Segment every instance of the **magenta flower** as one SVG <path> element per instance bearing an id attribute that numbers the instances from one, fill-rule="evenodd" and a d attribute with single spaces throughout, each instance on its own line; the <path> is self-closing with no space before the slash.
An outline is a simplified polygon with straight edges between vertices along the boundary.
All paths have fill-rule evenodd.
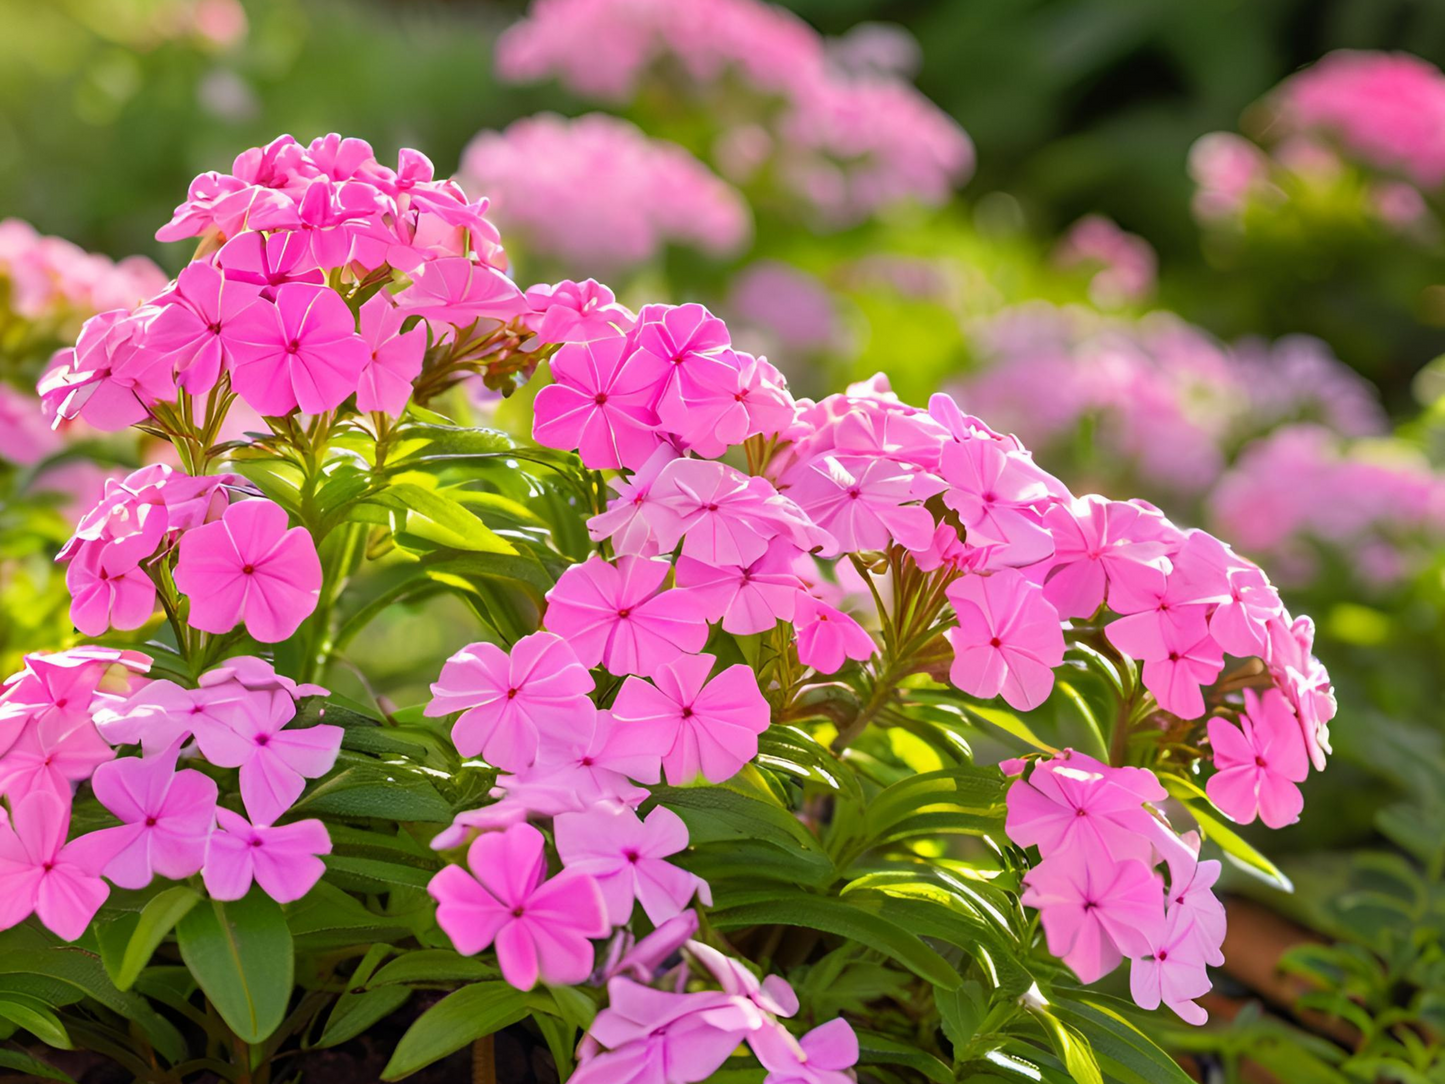
<path id="1" fill-rule="evenodd" d="M 193 529 L 182 536 L 174 577 L 177 588 L 191 599 L 187 623 L 206 632 L 225 633 L 244 620 L 248 632 L 258 641 L 270 643 L 288 639 L 316 606 L 322 582 L 320 562 L 310 534 L 303 526 L 289 529 L 286 512 L 272 501 L 256 499 L 230 505 L 220 520 Z"/>
<path id="2" fill-rule="evenodd" d="M 233 356 L 233 386 L 244 401 L 262 415 L 279 416 L 298 408 L 309 415 L 331 410 L 354 393 L 371 354 L 366 342 L 356 332 L 356 321 L 339 294 L 325 287 L 292 281 L 277 288 L 274 303 L 260 298 L 229 321 L 230 348 Z"/>
<path id="3" fill-rule="evenodd" d="M 258 298 L 259 290 L 250 283 L 226 279 L 218 268 L 207 262 L 198 260 L 189 264 L 179 274 L 174 288 L 156 300 L 161 309 L 148 326 L 145 337 L 146 347 L 168 356 L 175 369 L 177 384 L 193 395 L 205 395 L 216 383 L 221 373 L 232 368 L 235 360 L 232 321 Z"/>
<path id="4" fill-rule="evenodd" d="M 651 933 L 640 939 L 635 939 L 630 930 L 619 930 L 610 944 L 607 958 L 597 970 L 604 982 L 618 976 L 628 976 L 641 983 L 651 982 L 665 962 L 686 942 L 695 935 L 700 925 L 696 910 L 687 910 L 661 924 Z"/>
<path id="5" fill-rule="evenodd" d="M 239 768 L 240 792 L 248 814 L 258 826 L 270 825 L 290 808 L 305 788 L 305 780 L 322 776 L 334 766 L 343 734 L 342 727 L 326 724 L 303 728 L 285 728 L 296 712 L 295 703 L 287 693 L 279 690 L 270 692 L 254 692 L 229 704 L 224 714 L 226 726 L 206 728 L 195 735 L 207 760 L 220 767 Z"/>
<path id="6" fill-rule="evenodd" d="M 564 346 L 550 361 L 554 383 L 540 390 L 535 401 L 533 437 L 540 445 L 577 451 L 588 469 L 640 468 L 660 443 L 652 403 L 665 370 L 646 355 L 624 356 L 625 341 L 618 336 Z"/>
<path id="7" fill-rule="evenodd" d="M 1181 838 L 1170 832 L 1164 833 L 1173 839 L 1162 848 L 1169 866 L 1170 886 L 1167 892 L 1166 908 L 1170 918 L 1178 914 L 1178 920 L 1191 928 L 1207 963 L 1218 967 L 1225 962 L 1221 951 L 1227 928 L 1227 919 L 1224 906 L 1211 890 L 1221 874 L 1221 863 L 1217 860 L 1198 861 L 1198 852 L 1200 841 L 1197 832 L 1190 832 Z"/>
<path id="8" fill-rule="evenodd" d="M 502 324 L 529 311 L 521 290 L 500 271 L 484 263 L 477 263 L 463 256 L 441 258 L 422 264 L 414 273 L 412 285 L 397 296 L 398 306 L 408 315 L 417 314 L 430 321 L 450 324 L 463 330 L 480 320 Z"/>
<path id="9" fill-rule="evenodd" d="M 70 818 L 70 803 L 46 791 L 34 791 L 16 802 L 11 822 L 0 824 L 0 902 L 0 930 L 11 928 L 33 913 L 48 930 L 67 941 L 75 941 L 85 932 L 92 918 L 109 895 L 109 888 L 99 876 L 110 852 L 104 844 L 97 846 L 96 833 L 66 843 Z"/>
<path id="10" fill-rule="evenodd" d="M 98 801 L 124 822 L 121 826 L 102 830 L 95 835 L 113 847 L 113 854 L 102 872 L 120 888 L 137 889 L 147 886 L 155 874 L 178 881 L 202 870 L 215 815 L 218 788 L 214 780 L 193 769 L 175 771 L 181 743 L 177 741 L 163 755 L 146 757 L 126 757 L 98 766 L 91 783 Z"/>
<path id="11" fill-rule="evenodd" d="M 1283 606 L 1278 593 L 1258 567 L 1242 562 L 1228 570 L 1229 598 L 1218 605 L 1210 615 L 1209 626 L 1211 635 L 1225 652 L 1240 658 L 1267 655 L 1269 646 L 1268 622 L 1283 613 Z"/>
<path id="12" fill-rule="evenodd" d="M 66 571 L 66 583 L 71 595 L 70 616 L 77 629 L 88 636 L 100 636 L 109 629 L 134 630 L 146 624 L 155 610 L 156 586 L 141 564 L 154 553 L 166 526 L 165 515 L 148 515 L 140 532 L 112 541 L 100 539 L 83 544 L 71 559 Z"/>
<path id="13" fill-rule="evenodd" d="M 795 595 L 793 621 L 797 639 L 797 651 L 800 662 L 823 674 L 833 674 L 844 665 L 845 659 L 860 661 L 870 658 L 878 648 L 873 639 L 854 618 L 823 602 L 804 590 Z"/>
<path id="14" fill-rule="evenodd" d="M 318 856 L 331 853 L 332 844 L 325 826 L 320 820 L 309 819 L 278 826 L 253 826 L 242 816 L 223 807 L 215 809 L 217 825 L 210 838 L 202 874 L 206 890 L 213 898 L 225 901 L 240 899 L 246 895 L 254 881 L 270 897 L 280 903 L 287 903 L 304 897 L 325 872 L 325 864 Z"/>
<path id="15" fill-rule="evenodd" d="M 1106 587 L 1117 582 L 1132 588 L 1141 576 L 1156 580 L 1169 570 L 1166 545 L 1137 530 L 1142 511 L 1137 505 L 1092 495 L 1075 500 L 1072 505 L 1055 505 L 1045 513 L 1044 523 L 1054 538 L 1055 550 L 1044 586 L 1045 596 L 1064 618 L 1089 617 L 1105 601 Z"/>
<path id="16" fill-rule="evenodd" d="M 774 538 L 764 554 L 745 566 L 731 565 L 716 567 L 686 556 L 680 557 L 676 564 L 676 584 L 696 599 L 710 622 L 721 621 L 724 630 L 735 635 L 748 635 L 772 629 L 780 620 L 793 621 L 796 599 L 800 593 L 801 581 L 792 571 L 792 563 L 799 549 L 786 539 Z"/>
<path id="17" fill-rule="evenodd" d="M 1250 824 L 1257 816 L 1267 826 L 1276 830 L 1297 821 L 1304 802 L 1298 786 L 1308 775 L 1309 759 L 1297 717 L 1281 691 L 1269 688 L 1261 699 L 1252 689 L 1245 689 L 1245 709 L 1240 715 L 1238 729 L 1219 716 L 1208 720 L 1208 732 L 1216 771 L 1206 783 L 1206 791 L 1213 804 L 1237 823 Z"/>
<path id="18" fill-rule="evenodd" d="M 1050 499 L 1049 477 L 1024 453 L 1012 451 L 1005 443 L 986 437 L 972 436 L 943 444 L 940 465 L 942 476 L 953 487 L 945 493 L 944 502 L 957 512 L 967 531 L 970 545 L 996 547 L 994 565 L 1019 567 L 1036 563 L 1052 555 L 1054 543 L 1036 508 Z"/>
<path id="19" fill-rule="evenodd" d="M 655 556 L 659 551 L 652 524 L 660 517 L 671 516 L 652 495 L 653 486 L 663 470 L 678 454 L 671 444 L 660 444 L 643 465 L 631 473 L 608 480 L 617 495 L 609 503 L 607 510 L 588 520 L 589 535 L 595 542 L 610 538 L 615 555 Z"/>
<path id="20" fill-rule="evenodd" d="M 114 751 L 99 735 L 94 725 L 87 719 L 75 724 L 69 723 L 61 716 L 44 721 L 33 721 L 26 724 L 0 759 L 0 793 L 17 798 L 35 792 L 49 793 L 70 805 L 73 783 L 89 779 L 97 767 L 113 757 Z"/>
<path id="21" fill-rule="evenodd" d="M 1169 916 L 1161 936 L 1152 941 L 1147 952 L 1133 960 L 1130 976 L 1130 991 L 1135 1002 L 1143 1008 L 1153 1010 L 1163 1003 L 1188 1023 L 1201 1025 L 1207 1021 L 1208 1013 L 1192 1000 L 1208 992 L 1212 988 L 1206 970 L 1206 959 L 1182 913 L 1177 912 Z"/>
<path id="22" fill-rule="evenodd" d="M 1138 860 L 1148 865 L 1152 863 L 1155 820 L 1142 804 L 1146 801 L 1163 801 L 1168 795 L 1151 772 L 1141 769 L 1114 769 L 1075 752 L 1036 764 L 1028 779 L 1016 782 L 1008 789 L 1005 831 L 1011 840 L 1021 846 L 1037 846 L 1044 858 L 1064 850 L 1074 850 L 1103 863 Z"/>
<path id="23" fill-rule="evenodd" d="M 949 679 L 964 692 L 985 699 L 1002 694 L 1005 701 L 1018 710 L 1032 710 L 1048 697 L 1054 682 L 1053 669 L 1062 664 L 1065 647 L 1059 616 L 1040 588 L 1015 569 L 1004 569 L 989 575 L 968 575 L 949 585 L 946 592 L 956 611 L 958 625 L 945 634 L 955 653 Z"/>
<path id="24" fill-rule="evenodd" d="M 650 360 L 663 376 L 655 404 L 663 427 L 675 433 L 684 434 L 692 427 L 692 412 L 721 397 L 732 398 L 741 392 L 740 364 L 733 351 L 725 324 L 698 303 L 679 306 L 649 305 L 641 310 L 632 338 L 638 354 Z"/>
<path id="25" fill-rule="evenodd" d="M 1134 615 L 1147 620 L 1140 624 L 1123 625 L 1134 618 L 1119 619 L 1104 628 L 1111 643 L 1127 654 L 1144 662 L 1142 681 L 1163 709 L 1185 719 L 1197 718 L 1204 714 L 1205 707 L 1200 685 L 1212 683 L 1224 667 L 1223 653 L 1208 631 L 1201 606 L 1189 606 L 1154 620 L 1155 613 Z M 1123 624 L 1122 632 L 1114 631 Z"/>
<path id="26" fill-rule="evenodd" d="M 1071 848 L 1053 852 L 1025 875 L 1022 902 L 1039 910 L 1050 953 L 1063 959 L 1083 983 L 1091 983 L 1115 969 L 1125 953 L 1133 957 L 1148 952 L 1164 931 L 1165 914 L 1162 882 L 1143 861 L 1131 860 L 1111 862 L 1106 854 L 1092 853 L 1086 848 Z"/>
<path id="27" fill-rule="evenodd" d="M 529 824 L 516 824 L 502 832 L 484 834 L 471 843 L 466 860 L 471 872 L 458 865 L 448 866 L 433 877 L 427 890 L 438 903 L 437 920 L 460 954 L 472 955 L 494 943 L 504 979 L 517 989 L 530 990 L 539 979 L 552 986 L 580 983 L 592 970 L 595 953 L 589 939 L 605 936 L 609 929 L 604 902 L 595 882 L 588 876 L 567 869 L 547 881 L 543 835 Z"/>
<path id="28" fill-rule="evenodd" d="M 261 296 L 274 300 L 276 288 L 288 282 L 301 282 L 316 285 L 325 284 L 325 273 L 312 257 L 309 234 L 300 230 L 275 231 L 267 235 L 254 231 L 243 232 L 230 240 L 216 253 L 216 264 L 223 271 L 228 282 L 248 284 L 258 288 Z"/>
<path id="29" fill-rule="evenodd" d="M 592 278 L 580 283 L 567 279 L 554 285 L 539 284 L 528 288 L 525 293 L 526 300 L 536 313 L 526 319 L 541 341 L 547 343 L 581 343 L 603 338 L 620 337 L 634 326 L 637 318 L 629 309 L 617 303 L 612 290 Z"/>
<path id="30" fill-rule="evenodd" d="M 132 313 L 122 310 L 104 312 L 84 322 L 75 349 L 62 351 L 37 384 L 44 412 L 53 424 L 78 418 L 102 431 L 117 432 L 146 419 L 152 403 L 175 397 L 174 375 L 166 353 L 143 346 L 146 325 L 157 311 L 154 307 L 143 307 Z"/>
<path id="31" fill-rule="evenodd" d="M 564 782 L 570 792 L 578 797 L 584 808 L 601 801 L 625 801 L 635 806 L 642 791 L 630 784 L 630 779 L 655 785 L 661 778 L 662 743 L 671 736 L 665 724 L 617 723 L 610 710 L 597 710 L 590 726 L 573 729 L 568 743 L 549 741 L 541 748 L 536 769 Z"/>
<path id="32" fill-rule="evenodd" d="M 749 1045 L 768 1073 L 763 1084 L 853 1084 L 856 1078 L 850 1070 L 858 1061 L 859 1045 L 856 1033 L 846 1020 L 838 1018 L 811 1030 L 797 1040 L 780 1024 L 766 1024 L 748 1036 Z"/>
<path id="33" fill-rule="evenodd" d="M 595 554 L 582 564 L 567 569 L 547 595 L 544 627 L 566 639 L 582 664 L 590 668 L 601 662 L 612 674 L 652 674 L 679 655 L 699 651 L 707 640 L 707 625 L 685 591 L 658 590 L 671 568 L 667 561 L 625 556 L 611 564 Z"/>
<path id="34" fill-rule="evenodd" d="M 701 774 L 710 783 L 720 783 L 734 776 L 757 752 L 757 736 L 769 727 L 770 711 L 752 670 L 742 663 L 730 666 L 708 681 L 716 658 L 709 654 L 681 656 L 655 670 L 655 685 L 634 676 L 623 684 L 611 711 L 618 724 L 665 724 L 671 735 L 664 743 L 663 765 L 668 783 L 675 786 L 690 784 Z"/>
<path id="35" fill-rule="evenodd" d="M 654 503 L 646 512 L 661 552 L 671 551 L 681 538 L 683 555 L 714 565 L 749 564 L 764 555 L 770 538 L 780 533 L 772 502 L 779 496 L 767 480 L 748 476 L 721 462 L 681 457 L 664 466 L 650 492 Z"/>
<path id="36" fill-rule="evenodd" d="M 591 876 L 601 892 L 611 926 L 627 925 L 637 901 L 655 926 L 681 913 L 696 893 L 706 905 L 712 902 L 707 884 L 698 877 L 665 861 L 667 857 L 685 850 L 689 841 L 688 830 L 680 817 L 670 809 L 657 805 L 643 821 L 629 808 L 598 804 L 581 813 L 562 814 L 553 821 L 557 850 L 565 867 Z"/>
<path id="37" fill-rule="evenodd" d="M 833 535 L 844 551 L 884 550 L 893 540 L 911 550 L 926 550 L 932 541 L 934 522 L 932 515 L 919 504 L 909 503 L 929 496 L 940 487 L 927 484 L 928 478 L 891 459 L 823 456 L 811 461 L 801 473 L 794 476 L 787 493 L 821 527 Z"/>
<path id="38" fill-rule="evenodd" d="M 89 645 L 54 653 L 26 655 L 25 669 L 7 679 L 0 694 L 0 747 L 1 754 L 19 737 L 23 725 L 29 722 L 53 735 L 62 735 L 81 725 L 90 723 L 93 709 L 103 705 L 110 698 L 130 694 L 152 661 L 142 653 Z"/>
<path id="39" fill-rule="evenodd" d="M 518 640 L 509 654 L 493 644 L 472 643 L 448 659 L 437 682 L 432 685 L 433 698 L 424 711 L 430 718 L 463 711 L 452 731 L 452 740 L 463 757 L 481 756 L 504 771 L 518 771 L 531 765 L 537 756 L 540 732 L 563 736 L 589 727 L 597 709 L 588 695 L 596 685 L 566 641 L 551 632 L 538 632 Z"/>
<path id="40" fill-rule="evenodd" d="M 380 411 L 399 418 L 411 394 L 412 382 L 421 371 L 426 345 L 426 330 L 420 325 L 405 333 L 400 330 L 407 316 L 395 306 L 386 291 L 380 291 L 360 308 L 360 334 L 370 351 L 370 356 L 361 372 L 356 393 L 357 410 Z"/>

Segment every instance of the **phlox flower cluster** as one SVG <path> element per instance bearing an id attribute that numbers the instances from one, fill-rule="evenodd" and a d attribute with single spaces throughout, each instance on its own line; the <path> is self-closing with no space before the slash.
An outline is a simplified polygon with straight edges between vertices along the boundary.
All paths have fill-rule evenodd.
<path id="1" fill-rule="evenodd" d="M 1386 588 L 1417 572 L 1445 529 L 1445 479 L 1414 451 L 1385 442 L 1348 442 L 1320 425 L 1288 426 L 1247 447 L 1209 496 L 1210 521 L 1248 552 L 1270 561 L 1283 582 L 1305 585 L 1319 575 L 1324 552 L 1350 554 L 1352 566 L 1365 583 Z"/>
<path id="2" fill-rule="evenodd" d="M 165 274 L 149 259 L 135 255 L 116 262 L 102 255 L 89 253 L 63 238 L 41 235 L 29 224 L 15 218 L 0 219 L 0 292 L 8 308 L 25 321 L 57 331 L 71 330 L 72 325 L 98 312 L 116 308 L 129 308 L 164 288 Z"/>
<path id="3" fill-rule="evenodd" d="M 572 119 L 546 113 L 517 120 L 501 132 L 485 131 L 474 138 L 463 153 L 459 177 L 468 187 L 489 193 L 493 213 L 511 238 L 520 238 L 531 256 L 555 260 L 594 273 L 615 272 L 648 262 L 672 244 L 693 247 L 711 255 L 727 256 L 741 249 L 751 237 L 750 211 L 740 194 L 682 147 L 651 138 L 627 120 L 596 113 Z M 538 161 L 550 164 L 546 170 L 537 169 Z"/>
<path id="4" fill-rule="evenodd" d="M 1303 336 L 1290 336 L 1269 344 L 1249 339 L 1229 346 L 1167 312 L 1155 312 L 1134 320 L 1034 302 L 1007 309 L 980 327 L 986 366 L 956 389 L 967 406 L 1017 431 L 1036 446 L 1069 445 L 1083 423 L 1093 423 L 1091 440 L 1100 451 L 1098 467 L 1113 473 L 1085 479 L 1100 486 L 1121 477 L 1136 478 L 1162 490 L 1200 495 L 1218 481 L 1238 445 L 1283 423 L 1314 420 L 1342 433 L 1359 437 L 1387 432 L 1388 421 L 1371 386 L 1330 354 L 1322 342 Z"/>
<path id="5" fill-rule="evenodd" d="M 1141 237 L 1124 231 L 1110 219 L 1100 215 L 1088 215 L 1074 224 L 1056 246 L 1052 259 L 1059 266 L 1065 268 L 1086 267 L 1095 269 L 1089 285 L 1089 298 L 1101 308 L 1112 308 L 1145 300 L 1154 292 L 1157 280 L 1157 257 L 1151 245 Z"/>
<path id="6" fill-rule="evenodd" d="M 10 799 L 10 815 L 0 831 L 0 928 L 9 928 L 32 914 L 65 941 L 79 938 L 114 886 L 138 890 L 158 876 L 179 881 L 200 873 L 211 897 L 227 900 L 242 898 L 254 882 L 279 902 L 298 899 L 311 889 L 325 868 L 319 856 L 330 852 L 329 834 L 317 819 L 277 824 L 302 792 L 304 781 L 330 771 L 340 746 L 341 728 L 324 724 L 291 729 L 298 698 L 326 692 L 315 686 L 298 686 L 258 658 L 238 655 L 203 675 L 194 690 L 147 676 L 152 661 L 140 652 L 82 646 L 55 654 L 26 656 L 25 669 L 6 680 L 0 695 L 0 792 Z M 74 789 L 87 782 L 99 803 L 119 822 L 67 840 Z M 241 813 L 220 803 L 219 778 L 238 778 Z"/>
<path id="7" fill-rule="evenodd" d="M 973 168 L 973 148 L 964 132 L 887 64 L 840 62 L 813 28 L 782 8 L 755 0 L 714 0 L 680 5 L 661 0 L 541 0 L 497 42 L 497 66 L 503 78 L 518 82 L 554 77 L 581 94 L 613 102 L 626 102 L 654 78 L 674 92 L 701 94 L 728 89 L 735 103 L 738 82 L 757 100 L 756 116 L 739 119 L 718 135 L 714 155 L 723 175 L 742 181 L 754 178 L 770 163 L 770 177 L 827 219 L 845 223 L 865 218 L 886 205 L 909 197 L 933 204 L 943 203 Z"/>

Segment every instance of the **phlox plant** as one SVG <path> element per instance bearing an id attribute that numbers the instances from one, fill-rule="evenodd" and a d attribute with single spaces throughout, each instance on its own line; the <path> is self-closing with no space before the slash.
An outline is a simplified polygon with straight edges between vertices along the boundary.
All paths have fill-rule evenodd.
<path id="1" fill-rule="evenodd" d="M 899 401 L 882 376 L 816 402 L 794 398 L 772 364 L 734 348 L 726 325 L 698 304 L 624 307 L 597 281 L 516 286 L 485 209 L 409 149 L 389 168 L 361 140 L 331 135 L 303 144 L 284 136 L 196 180 L 160 239 L 196 239 L 195 257 L 165 289 L 135 309 L 97 314 L 39 382 L 47 415 L 164 439 L 176 456 L 111 482 L 62 550 L 77 639 L 36 648 L 0 693 L 0 1018 L 11 1033 L 3 1064 L 56 1078 L 35 1043 L 92 1050 L 145 1081 L 315 1079 L 313 1058 L 398 1018 L 407 1025 L 382 1075 L 402 1077 L 507 1029 L 544 1047 L 560 1078 L 582 1084 L 843 1084 L 844 1080 L 1188 1080 L 1145 1032 L 1154 1009 L 1199 1024 L 1225 930 L 1220 859 L 1281 879 L 1228 822 L 1284 826 L 1301 815 L 1300 781 L 1326 764 L 1334 699 L 1306 618 L 1292 618 L 1263 572 L 1206 532 L 1178 528 L 1148 503 L 1072 494 L 1019 444 L 938 394 L 924 408 Z M 361 630 L 444 592 L 462 600 L 473 623 L 434 664 L 429 701 L 399 708 L 351 669 L 346 650 Z M 470 393 L 532 404 L 528 437 L 466 424 Z M 250 409 L 251 430 L 223 439 L 229 414 Z M 1115 972 L 1126 1000 L 1091 985 Z M 350 678 L 362 699 L 327 691 Z"/>

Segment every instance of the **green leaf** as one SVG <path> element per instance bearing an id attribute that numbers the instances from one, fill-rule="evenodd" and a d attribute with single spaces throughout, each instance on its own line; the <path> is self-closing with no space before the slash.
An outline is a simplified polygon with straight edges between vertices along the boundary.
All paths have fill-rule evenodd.
<path id="1" fill-rule="evenodd" d="M 110 973 L 117 989 L 128 990 L 169 933 L 202 897 L 186 885 L 177 885 L 159 893 L 148 901 L 140 913 L 138 922 L 126 942 L 117 967 Z"/>
<path id="2" fill-rule="evenodd" d="M 1004 797 L 1008 784 L 997 768 L 983 768 L 969 765 L 934 771 L 908 777 L 888 787 L 868 805 L 865 823 L 867 837 L 878 842 L 901 837 L 895 830 L 910 820 L 924 814 L 950 814 L 947 818 L 912 826 L 903 835 L 922 834 L 930 823 L 937 823 L 939 831 L 962 831 L 980 835 L 1002 825 L 1005 812 Z"/>
<path id="3" fill-rule="evenodd" d="M 961 978 L 948 963 L 909 929 L 880 914 L 876 903 L 866 899 L 858 901 L 807 894 L 799 891 L 781 892 L 768 887 L 766 896 L 715 911 L 709 917 L 712 925 L 720 930 L 775 924 L 813 929 L 851 939 L 884 953 L 936 986 L 951 990 L 960 986 Z"/>
<path id="4" fill-rule="evenodd" d="M 1190 1084 L 1191 1079 L 1171 1057 L 1119 1012 L 1110 1007 L 1103 1000 L 1085 996 L 1056 1000 L 1051 1005 L 1052 1012 L 1062 1020 L 1072 1024 L 1089 1042 L 1104 1071 L 1127 1084 Z"/>
<path id="5" fill-rule="evenodd" d="M 382 765 L 368 760 L 351 766 L 323 781 L 305 794 L 293 807 L 293 811 L 358 818 L 376 818 L 395 821 L 440 823 L 450 823 L 453 809 L 421 774 L 395 765 Z"/>
<path id="6" fill-rule="evenodd" d="M 319 951 L 380 942 L 388 943 L 407 937 L 412 931 L 399 919 L 373 913 L 352 896 L 323 879 L 302 899 L 288 906 L 286 916 L 287 925 L 298 947 L 307 951 Z"/>
<path id="7" fill-rule="evenodd" d="M 0 1017 L 29 1032 L 50 1047 L 66 1050 L 74 1049 L 63 1023 L 48 1006 L 38 1000 L 18 994 L 9 994 L 0 999 Z"/>
<path id="8" fill-rule="evenodd" d="M 61 1082 L 61 1084 L 76 1084 L 73 1077 L 23 1052 L 0 1047 L 0 1065 L 34 1077 Z"/>
<path id="9" fill-rule="evenodd" d="M 323 1048 L 339 1045 L 361 1034 L 373 1025 L 399 1009 L 411 997 L 410 987 L 390 985 L 379 988 L 347 993 L 338 999 L 315 1046 Z"/>
<path id="10" fill-rule="evenodd" d="M 811 868 L 816 872 L 832 872 L 832 862 L 817 839 L 781 803 L 743 794 L 729 786 L 653 787 L 653 799 L 678 813 L 687 825 L 693 845 L 751 840 L 761 840 L 785 850 L 797 865 Z"/>
<path id="11" fill-rule="evenodd" d="M 449 548 L 468 551 L 507 554 L 516 554 L 516 549 L 458 501 L 440 492 L 409 482 L 393 482 L 386 490 L 372 498 L 372 502 L 382 504 L 403 517 L 405 532 Z"/>
<path id="12" fill-rule="evenodd" d="M 859 1063 L 865 1065 L 903 1066 L 912 1069 L 938 1084 L 953 1084 L 955 1077 L 953 1071 L 937 1057 L 913 1044 L 908 1044 L 878 1033 L 860 1029 L 857 1033 L 859 1045 Z"/>
<path id="13" fill-rule="evenodd" d="M 972 1040 L 987 1012 L 987 1005 L 982 986 L 974 980 L 967 980 L 955 991 L 935 990 L 935 1003 L 940 1015 L 941 1025 L 945 1036 L 955 1051 L 962 1051 Z"/>
<path id="14" fill-rule="evenodd" d="M 234 1033 L 247 1043 L 261 1043 L 282 1023 L 292 990 L 294 967 L 292 936 L 280 906 L 256 886 L 241 900 L 227 902 L 211 899 L 206 905 L 193 908 L 181 920 L 177 929 L 181 956 L 205 994 Z"/>
<path id="15" fill-rule="evenodd" d="M 861 794 L 854 773 L 831 752 L 805 731 L 797 727 L 775 724 L 758 737 L 759 752 L 754 761 L 763 767 L 822 785 L 833 791 L 840 791 L 861 799 Z"/>
<path id="16" fill-rule="evenodd" d="M 454 981 L 474 981 L 495 979 L 500 976 L 496 966 L 476 958 L 463 956 L 451 949 L 424 949 L 407 952 L 381 967 L 367 985 L 371 988 L 391 984 L 413 984 L 427 986 Z"/>
<path id="17" fill-rule="evenodd" d="M 433 460 L 485 456 L 489 457 L 514 450 L 516 441 L 504 431 L 475 427 L 465 427 L 408 421 L 393 434 L 395 454 L 391 463 L 400 467 Z"/>
<path id="18" fill-rule="evenodd" d="M 1058 750 L 1042 739 L 1019 717 L 1007 710 L 971 703 L 964 709 L 966 714 L 987 722 L 1040 751 L 1057 754 Z"/>
<path id="19" fill-rule="evenodd" d="M 381 1075 L 384 1081 L 399 1080 L 469 1044 L 523 1019 L 528 1012 L 523 994 L 504 982 L 484 982 L 461 988 L 440 1001 L 416 1020 L 402 1037 Z"/>
<path id="20" fill-rule="evenodd" d="M 1073 1027 L 1063 1022 L 1050 1012 L 1040 1009 L 1033 1012 L 1052 1046 L 1077 1084 L 1103 1084 L 1100 1068 L 1088 1041 Z"/>

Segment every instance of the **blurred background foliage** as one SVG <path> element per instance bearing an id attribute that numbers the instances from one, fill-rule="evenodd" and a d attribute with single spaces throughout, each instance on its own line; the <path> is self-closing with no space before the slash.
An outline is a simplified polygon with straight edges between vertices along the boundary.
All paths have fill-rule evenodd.
<path id="1" fill-rule="evenodd" d="M 839 38 L 875 20 L 904 26 L 919 44 L 914 82 L 969 134 L 977 159 L 971 177 L 940 207 L 906 202 L 825 227 L 758 177 L 735 179 L 752 216 L 751 238 L 707 254 L 674 244 L 617 268 L 595 268 L 625 300 L 701 298 L 778 363 L 803 395 L 884 370 L 909 401 L 948 386 L 997 425 L 1017 428 L 1045 465 L 1080 490 L 1147 494 L 1183 522 L 1209 524 L 1284 580 L 1292 610 L 1314 614 L 1342 703 L 1331 770 L 1310 780 L 1304 823 L 1267 838 L 1246 829 L 1301 888 L 1288 898 L 1239 880 L 1230 887 L 1285 923 L 1236 921 L 1228 978 L 1210 1009 L 1234 1028 L 1174 1037 L 1207 1080 L 1445 1082 L 1445 752 L 1445 482 L 1445 361 L 1445 271 L 1440 192 L 1424 191 L 1406 229 L 1373 211 L 1379 177 L 1347 158 L 1319 169 L 1276 158 L 1266 100 L 1281 81 L 1335 49 L 1406 50 L 1436 65 L 1445 62 L 1445 3 L 1426 0 L 837 0 L 789 0 L 818 31 Z M 596 101 L 547 80 L 521 84 L 496 77 L 496 38 L 528 10 L 522 0 L 0 0 L 0 214 L 114 258 L 143 253 L 173 273 L 188 253 L 153 239 L 192 178 L 285 131 L 304 139 L 330 131 L 366 137 L 385 161 L 402 145 L 423 148 L 444 175 L 459 169 L 474 135 L 540 112 L 614 111 L 719 168 L 717 109 L 669 94 L 666 80 L 624 102 Z M 46 568 L 82 484 L 49 461 L 0 472 L 0 648 L 9 673 L 20 652 L 64 637 L 62 585 Z M 386 633 L 356 644 L 353 657 L 375 685 L 405 699 L 423 695 L 414 660 L 439 653 L 437 613 L 398 613 Z M 1258 147 L 1259 190 L 1224 216 L 1201 215 L 1197 141 L 1210 132 L 1242 133 Z M 1070 267 L 1063 238 L 1086 215 L 1105 215 L 1135 239 L 1122 248 L 1151 264 L 1142 288 L 1108 296 L 1085 259 Z M 23 388 L 86 313 L 79 305 L 36 333 L 0 321 L 0 377 Z M 517 229 L 504 235 L 521 281 L 593 271 Z M 547 185 L 558 163 L 542 156 L 518 172 Z M 112 443 L 98 455 L 128 466 L 145 451 Z"/>

